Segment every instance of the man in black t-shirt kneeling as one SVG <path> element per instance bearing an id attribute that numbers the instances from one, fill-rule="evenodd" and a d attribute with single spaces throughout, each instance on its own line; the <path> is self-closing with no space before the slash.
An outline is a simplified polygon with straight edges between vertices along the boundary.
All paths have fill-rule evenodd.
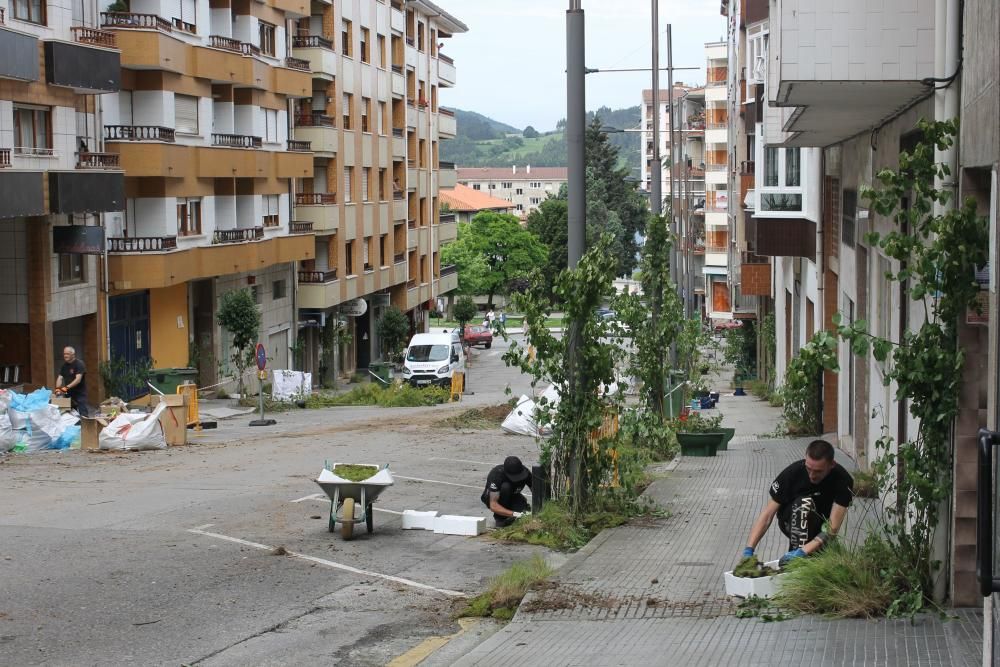
<path id="1" fill-rule="evenodd" d="M 502 465 L 495 466 L 488 475 L 485 488 L 481 498 L 482 502 L 493 512 L 497 527 L 504 527 L 511 524 L 524 513 L 528 511 L 528 500 L 521 494 L 530 476 L 530 472 L 517 456 L 508 456 Z"/>
<path id="2" fill-rule="evenodd" d="M 751 556 L 777 514 L 780 529 L 790 540 L 789 550 L 781 559 L 782 565 L 793 559 L 809 555 L 821 549 L 835 538 L 843 523 L 853 496 L 853 478 L 843 467 L 834 461 L 834 447 L 824 440 L 815 440 L 808 445 L 805 458 L 789 465 L 779 474 L 770 487 L 770 500 L 757 518 L 752 528 L 743 557 Z M 824 525 L 828 521 L 828 529 L 824 532 Z"/>

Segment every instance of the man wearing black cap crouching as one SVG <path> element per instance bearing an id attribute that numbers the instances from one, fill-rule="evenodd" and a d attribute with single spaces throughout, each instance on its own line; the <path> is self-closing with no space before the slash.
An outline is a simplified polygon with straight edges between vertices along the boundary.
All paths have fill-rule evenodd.
<path id="1" fill-rule="evenodd" d="M 524 513 L 528 511 L 528 501 L 521 493 L 530 476 L 530 472 L 517 456 L 508 456 L 502 465 L 495 466 L 488 475 L 485 489 L 481 497 L 482 502 L 493 512 L 497 527 L 504 527 L 511 524 Z"/>

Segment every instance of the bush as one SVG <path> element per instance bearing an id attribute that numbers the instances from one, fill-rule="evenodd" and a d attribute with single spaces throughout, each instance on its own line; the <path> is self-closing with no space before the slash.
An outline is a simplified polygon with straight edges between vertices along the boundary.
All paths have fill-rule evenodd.
<path id="1" fill-rule="evenodd" d="M 697 411 L 693 411 L 685 418 L 682 417 L 674 420 L 674 427 L 678 432 L 689 433 L 713 433 L 718 432 L 721 427 L 723 415 L 719 414 L 711 417 L 706 417 Z"/>
<path id="2" fill-rule="evenodd" d="M 309 396 L 306 400 L 306 408 L 316 408 L 344 406 L 415 407 L 429 406 L 444 403 L 450 398 L 450 392 L 446 389 L 437 387 L 415 388 L 407 384 L 385 387 L 369 382 L 343 394 L 317 394 Z"/>
<path id="3" fill-rule="evenodd" d="M 504 620 L 512 618 L 521 600 L 531 588 L 551 575 L 553 571 L 541 556 L 536 554 L 532 559 L 516 563 L 507 571 L 491 579 L 488 590 L 471 600 L 459 616 L 488 617 Z"/>
<path id="4" fill-rule="evenodd" d="M 634 517 L 658 515 L 658 511 L 648 503 L 641 502 L 621 491 L 609 490 L 599 503 L 592 505 L 575 520 L 563 502 L 548 500 L 539 513 L 525 516 L 509 526 L 495 531 L 492 536 L 502 541 L 519 542 L 544 546 L 557 551 L 575 551 L 588 543 L 592 538 L 605 529 L 625 524 Z"/>

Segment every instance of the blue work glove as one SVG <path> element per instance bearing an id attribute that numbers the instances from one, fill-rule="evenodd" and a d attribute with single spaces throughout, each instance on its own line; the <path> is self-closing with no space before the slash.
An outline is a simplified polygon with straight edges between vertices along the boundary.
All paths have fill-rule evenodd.
<path id="1" fill-rule="evenodd" d="M 798 548 L 785 554 L 779 561 L 779 567 L 783 567 L 793 560 L 799 558 L 807 556 L 807 554 L 802 548 Z"/>
<path id="2" fill-rule="evenodd" d="M 755 551 L 753 547 L 748 546 L 746 547 L 745 547 L 742 554 L 742 558 L 747 558 L 754 555 L 754 551 Z"/>

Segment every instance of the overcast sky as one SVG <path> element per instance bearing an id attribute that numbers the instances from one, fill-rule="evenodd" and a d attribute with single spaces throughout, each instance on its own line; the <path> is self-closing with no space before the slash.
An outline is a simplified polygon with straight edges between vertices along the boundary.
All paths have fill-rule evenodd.
<path id="1" fill-rule="evenodd" d="M 458 81 L 454 88 L 441 90 L 441 104 L 475 111 L 522 129 L 529 124 L 541 131 L 554 129 L 556 122 L 566 115 L 565 69 L 566 63 L 565 30 L 568 0 L 435 0 L 436 4 L 469 26 L 469 31 L 446 40 L 443 52 L 455 59 Z M 617 68 L 650 67 L 651 58 L 651 0 L 582 0 L 586 21 L 586 66 L 592 68 Z M 675 80 L 691 83 L 704 83 L 704 43 L 724 38 L 726 21 L 719 13 L 720 0 L 659 0 L 661 68 L 666 66 L 666 25 L 671 22 L 675 67 L 696 66 L 698 70 L 675 72 Z M 587 76 L 587 110 L 605 106 L 621 108 L 640 104 L 642 88 L 651 88 L 650 72 L 593 74 Z M 666 89 L 666 72 L 661 72 L 661 87 Z"/>

